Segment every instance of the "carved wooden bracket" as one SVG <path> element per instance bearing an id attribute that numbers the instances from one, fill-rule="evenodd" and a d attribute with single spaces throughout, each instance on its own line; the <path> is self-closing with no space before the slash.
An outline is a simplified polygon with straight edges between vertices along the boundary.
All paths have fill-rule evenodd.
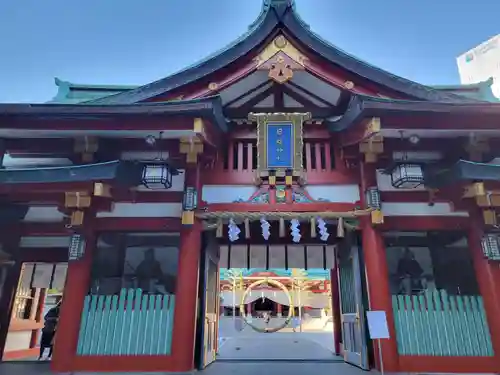
<path id="1" fill-rule="evenodd" d="M 478 162 L 482 161 L 484 154 L 490 152 L 490 148 L 488 139 L 484 137 L 474 135 L 470 137 L 465 146 L 466 151 L 468 152 L 468 156 L 469 160 Z"/>
<path id="2" fill-rule="evenodd" d="M 82 162 L 87 163 L 91 163 L 94 159 L 94 154 L 98 151 L 99 145 L 98 138 L 91 136 L 83 136 L 85 137 L 76 138 L 74 141 L 74 152 L 82 155 L 81 156 Z"/>
<path id="3" fill-rule="evenodd" d="M 500 190 L 487 190 L 484 185 L 484 182 L 476 182 L 466 187 L 463 194 L 462 198 L 473 198 L 477 206 L 483 208 L 496 207 L 500 207 Z"/>
<path id="4" fill-rule="evenodd" d="M 186 154 L 186 163 L 196 163 L 199 154 L 203 153 L 204 147 L 203 143 L 204 139 L 205 129 L 203 121 L 201 118 L 195 118 L 193 122 L 193 136 L 189 137 L 184 137 L 180 139 L 180 153 Z"/>

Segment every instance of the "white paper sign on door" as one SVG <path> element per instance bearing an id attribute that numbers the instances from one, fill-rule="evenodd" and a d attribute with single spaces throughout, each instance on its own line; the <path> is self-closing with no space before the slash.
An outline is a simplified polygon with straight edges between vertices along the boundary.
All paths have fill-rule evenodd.
<path id="1" fill-rule="evenodd" d="M 54 267 L 53 264 L 45 263 L 36 263 L 33 276 L 32 287 L 35 288 L 49 288 L 51 281 Z"/>
<path id="2" fill-rule="evenodd" d="M 385 311 L 366 311 L 369 333 L 371 339 L 389 339 L 390 337 L 387 320 L 386 313 Z"/>

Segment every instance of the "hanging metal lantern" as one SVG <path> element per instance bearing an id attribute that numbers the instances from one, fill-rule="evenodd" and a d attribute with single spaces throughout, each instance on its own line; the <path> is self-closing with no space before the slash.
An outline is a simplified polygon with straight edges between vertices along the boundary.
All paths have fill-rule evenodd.
<path id="1" fill-rule="evenodd" d="M 168 164 L 163 162 L 152 163 L 144 164 L 141 183 L 149 189 L 155 190 L 159 190 L 170 189 L 172 186 L 172 171 Z"/>
<path id="2" fill-rule="evenodd" d="M 482 237 L 481 244 L 484 256 L 490 260 L 500 260 L 500 249 L 498 235 L 491 233 L 490 234 L 486 234 Z"/>
<path id="3" fill-rule="evenodd" d="M 424 179 L 422 166 L 420 164 L 410 163 L 402 163 L 397 165 L 392 169 L 391 174 L 391 180 L 392 186 L 396 188 L 411 189 L 418 187 L 424 183 Z"/>
<path id="4" fill-rule="evenodd" d="M 183 210 L 186 211 L 191 211 L 196 209 L 197 207 L 198 197 L 197 190 L 193 187 L 186 187 L 184 192 L 183 201 Z"/>
<path id="5" fill-rule="evenodd" d="M 381 208 L 381 202 L 380 193 L 377 187 L 371 187 L 366 190 L 366 202 L 367 206 L 376 210 L 380 210 Z"/>
<path id="6" fill-rule="evenodd" d="M 70 243 L 68 249 L 68 260 L 70 261 L 74 261 L 82 259 L 85 253 L 85 242 L 84 237 L 80 234 L 74 234 L 71 236 Z"/>

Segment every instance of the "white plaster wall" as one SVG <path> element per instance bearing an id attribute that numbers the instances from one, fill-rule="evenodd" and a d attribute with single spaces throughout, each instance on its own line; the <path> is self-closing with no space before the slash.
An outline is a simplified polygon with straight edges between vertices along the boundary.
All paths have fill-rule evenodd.
<path id="1" fill-rule="evenodd" d="M 30 348 L 30 344 L 32 332 L 31 330 L 29 331 L 9 331 L 7 335 L 5 346 L 5 351 L 13 351 L 29 349 Z"/>
<path id="2" fill-rule="evenodd" d="M 29 209 L 24 219 L 25 222 L 61 222 L 64 218 L 64 214 L 58 210 L 57 206 L 33 206 L 29 208 Z"/>
<path id="3" fill-rule="evenodd" d="M 314 200 L 322 199 L 326 199 L 331 202 L 338 203 L 343 202 L 350 203 L 354 203 L 360 200 L 359 189 L 359 185 L 312 185 L 306 187 L 306 190 L 309 194 Z"/>
<path id="4" fill-rule="evenodd" d="M 385 216 L 452 216 L 467 217 L 468 213 L 466 212 L 454 211 L 449 203 L 435 203 L 434 205 L 430 205 L 427 203 L 382 203 L 382 211 Z"/>
<path id="5" fill-rule="evenodd" d="M 231 203 L 240 199 L 244 201 L 249 200 L 252 195 L 256 192 L 257 188 L 252 185 L 245 186 L 239 185 L 204 185 L 202 189 L 202 200 L 208 203 Z"/>
<path id="6" fill-rule="evenodd" d="M 58 247 L 63 248 L 68 248 L 70 243 L 70 236 L 22 236 L 20 243 L 20 247 L 35 248 L 40 248 L 45 247 L 54 248 Z"/>
<path id="7" fill-rule="evenodd" d="M 99 218 L 110 217 L 141 217 L 148 218 L 155 217 L 153 218 L 164 217 L 180 217 L 182 210 L 182 203 L 115 203 L 112 212 L 98 212 L 96 216 Z"/>

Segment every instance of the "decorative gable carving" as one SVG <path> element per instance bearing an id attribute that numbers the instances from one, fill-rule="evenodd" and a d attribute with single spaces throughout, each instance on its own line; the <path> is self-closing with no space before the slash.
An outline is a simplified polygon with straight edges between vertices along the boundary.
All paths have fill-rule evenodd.
<path id="1" fill-rule="evenodd" d="M 294 71 L 299 70 L 304 70 L 304 62 L 307 58 L 291 44 L 283 35 L 279 35 L 256 57 L 257 67 L 258 70 L 269 70 L 269 78 L 280 84 L 282 84 L 290 80 L 293 76 Z"/>

